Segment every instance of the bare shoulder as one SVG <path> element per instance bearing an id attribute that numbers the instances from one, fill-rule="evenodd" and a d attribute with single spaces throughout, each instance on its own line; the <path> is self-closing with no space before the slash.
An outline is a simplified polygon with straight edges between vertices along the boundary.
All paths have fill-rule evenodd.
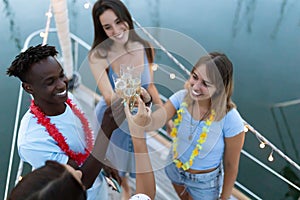
<path id="1" fill-rule="evenodd" d="M 98 68 L 102 68 L 106 69 L 108 66 L 106 56 L 103 51 L 102 49 L 102 51 L 98 49 L 96 49 L 90 52 L 88 57 L 89 63 L 91 68 L 97 67 Z"/>
<path id="2" fill-rule="evenodd" d="M 143 43 L 142 45 L 141 43 L 137 41 L 133 41 L 133 42 L 128 43 L 128 47 L 130 51 L 143 51 L 144 49 Z"/>
<path id="3" fill-rule="evenodd" d="M 145 50 L 146 47 L 141 43 L 137 41 L 133 41 L 135 42 L 132 42 L 132 50 L 130 51 L 134 51 L 140 53 L 138 54 L 143 54 Z M 153 55 L 154 55 L 154 49 L 152 45 L 150 44 L 152 43 L 149 43 L 149 47 L 148 48 L 150 47 L 151 50 Z"/>

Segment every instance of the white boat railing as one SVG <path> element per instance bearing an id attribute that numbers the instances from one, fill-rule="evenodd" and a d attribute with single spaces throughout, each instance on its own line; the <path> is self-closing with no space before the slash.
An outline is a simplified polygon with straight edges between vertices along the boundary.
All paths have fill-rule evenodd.
<path id="1" fill-rule="evenodd" d="M 12 172 L 12 167 L 14 155 L 16 143 L 18 129 L 20 113 L 22 101 L 22 97 L 23 91 L 21 83 L 19 89 L 18 101 L 16 111 L 14 127 L 12 140 L 11 144 L 11 148 L 9 160 L 8 170 L 7 174 L 7 178 L 5 187 L 4 200 L 6 200 L 9 188 L 10 179 Z M 20 163 L 23 163 L 21 160 Z M 24 165 L 22 164 L 21 164 L 22 166 Z"/>
<path id="2" fill-rule="evenodd" d="M 4 200 L 7 198 L 12 171 L 12 164 L 13 164 L 16 141 L 20 115 L 20 110 L 21 110 L 23 90 L 20 83 L 19 96 L 17 105 L 15 118 L 15 122 L 11 147 L 6 185 L 5 189 Z M 259 141 L 272 148 L 272 152 L 274 151 L 299 171 L 300 171 L 300 166 L 296 163 L 273 144 L 263 136 L 250 125 L 245 121 L 245 129 L 249 129 L 251 133 L 255 134 Z M 272 169 L 244 150 L 242 150 L 242 154 L 249 158 L 269 172 L 297 190 L 300 191 L 299 187 Z M 91 46 L 75 35 L 70 32 L 70 36 L 74 47 L 74 68 L 77 68 L 79 61 L 78 63 L 79 46 L 83 47 L 88 52 Z M 36 31 L 29 35 L 25 41 L 22 51 L 26 50 L 30 46 L 30 42 L 34 37 L 39 36 L 43 29 Z M 235 184 L 246 193 L 255 199 L 261 199 L 260 197 L 248 189 L 240 183 L 236 182 Z M 16 178 L 15 183 L 17 183 L 22 173 L 23 162 L 20 159 L 20 162 Z M 159 130 L 164 136 L 168 138 L 167 133 L 162 129 Z M 162 95 L 159 95 L 164 102 L 168 99 Z M 49 28 L 49 32 L 56 32 L 56 29 L 52 28 Z M 174 63 L 180 63 L 178 60 Z M 188 69 L 182 71 L 188 72 Z M 174 58 L 172 55 L 171 59 L 173 60 Z"/>

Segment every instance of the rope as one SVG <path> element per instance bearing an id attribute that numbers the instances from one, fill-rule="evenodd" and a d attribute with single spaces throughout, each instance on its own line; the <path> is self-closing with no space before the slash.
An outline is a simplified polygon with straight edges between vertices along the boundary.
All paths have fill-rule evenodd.
<path id="1" fill-rule="evenodd" d="M 272 149 L 274 151 L 277 153 L 288 162 L 292 165 L 299 171 L 300 171 L 300 166 L 290 158 L 286 155 L 279 149 L 263 136 L 250 125 L 246 122 L 245 121 L 246 125 L 245 126 L 254 134 L 255 134 L 259 141 L 263 142 L 267 145 L 269 145 Z"/>
<path id="2" fill-rule="evenodd" d="M 167 54 L 168 57 L 176 64 L 188 75 L 190 75 L 190 71 L 183 66 L 170 52 L 155 39 L 147 30 L 143 27 L 132 17 L 133 22 L 150 38 L 163 52 Z"/>

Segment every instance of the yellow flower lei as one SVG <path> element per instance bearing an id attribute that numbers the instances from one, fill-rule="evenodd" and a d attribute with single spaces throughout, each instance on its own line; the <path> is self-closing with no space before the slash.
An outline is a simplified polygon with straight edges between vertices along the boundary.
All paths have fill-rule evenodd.
<path id="1" fill-rule="evenodd" d="M 174 121 L 174 127 L 171 132 L 170 135 L 173 139 L 173 161 L 176 165 L 176 167 L 180 169 L 181 168 L 186 171 L 187 170 L 193 165 L 193 161 L 195 157 L 199 154 L 199 152 L 202 148 L 202 144 L 206 141 L 207 135 L 209 128 L 214 120 L 215 116 L 215 112 L 213 109 L 208 119 L 205 121 L 205 125 L 202 129 L 202 133 L 200 135 L 198 140 L 197 141 L 198 143 L 192 152 L 191 156 L 187 162 L 183 163 L 176 157 L 178 157 L 177 146 L 178 146 L 177 129 L 180 124 L 182 120 L 182 113 L 184 113 L 184 111 L 183 107 L 187 108 L 188 106 L 186 102 L 183 102 L 179 110 L 177 110 L 177 117 Z"/>

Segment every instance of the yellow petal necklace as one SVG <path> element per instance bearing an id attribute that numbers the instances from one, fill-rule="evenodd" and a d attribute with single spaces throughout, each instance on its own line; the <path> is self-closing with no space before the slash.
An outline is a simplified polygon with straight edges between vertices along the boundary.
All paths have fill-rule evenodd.
<path id="1" fill-rule="evenodd" d="M 214 120 L 215 116 L 215 111 L 212 109 L 210 115 L 206 121 L 205 121 L 203 129 L 202 127 L 202 132 L 199 136 L 199 139 L 196 141 L 198 142 L 193 151 L 189 159 L 189 160 L 184 163 L 181 162 L 178 158 L 178 154 L 177 150 L 178 142 L 177 134 L 179 125 L 182 121 L 182 115 L 185 111 L 184 112 L 184 108 L 187 108 L 188 106 L 186 102 L 182 102 L 182 103 L 179 110 L 177 110 L 177 117 L 174 121 L 174 127 L 171 132 L 170 135 L 173 139 L 173 161 L 176 165 L 176 167 L 180 169 L 181 168 L 186 171 L 187 170 L 193 165 L 193 162 L 195 158 L 199 153 L 199 152 L 202 148 L 202 144 L 206 141 L 207 135 L 208 132 L 211 125 Z"/>

